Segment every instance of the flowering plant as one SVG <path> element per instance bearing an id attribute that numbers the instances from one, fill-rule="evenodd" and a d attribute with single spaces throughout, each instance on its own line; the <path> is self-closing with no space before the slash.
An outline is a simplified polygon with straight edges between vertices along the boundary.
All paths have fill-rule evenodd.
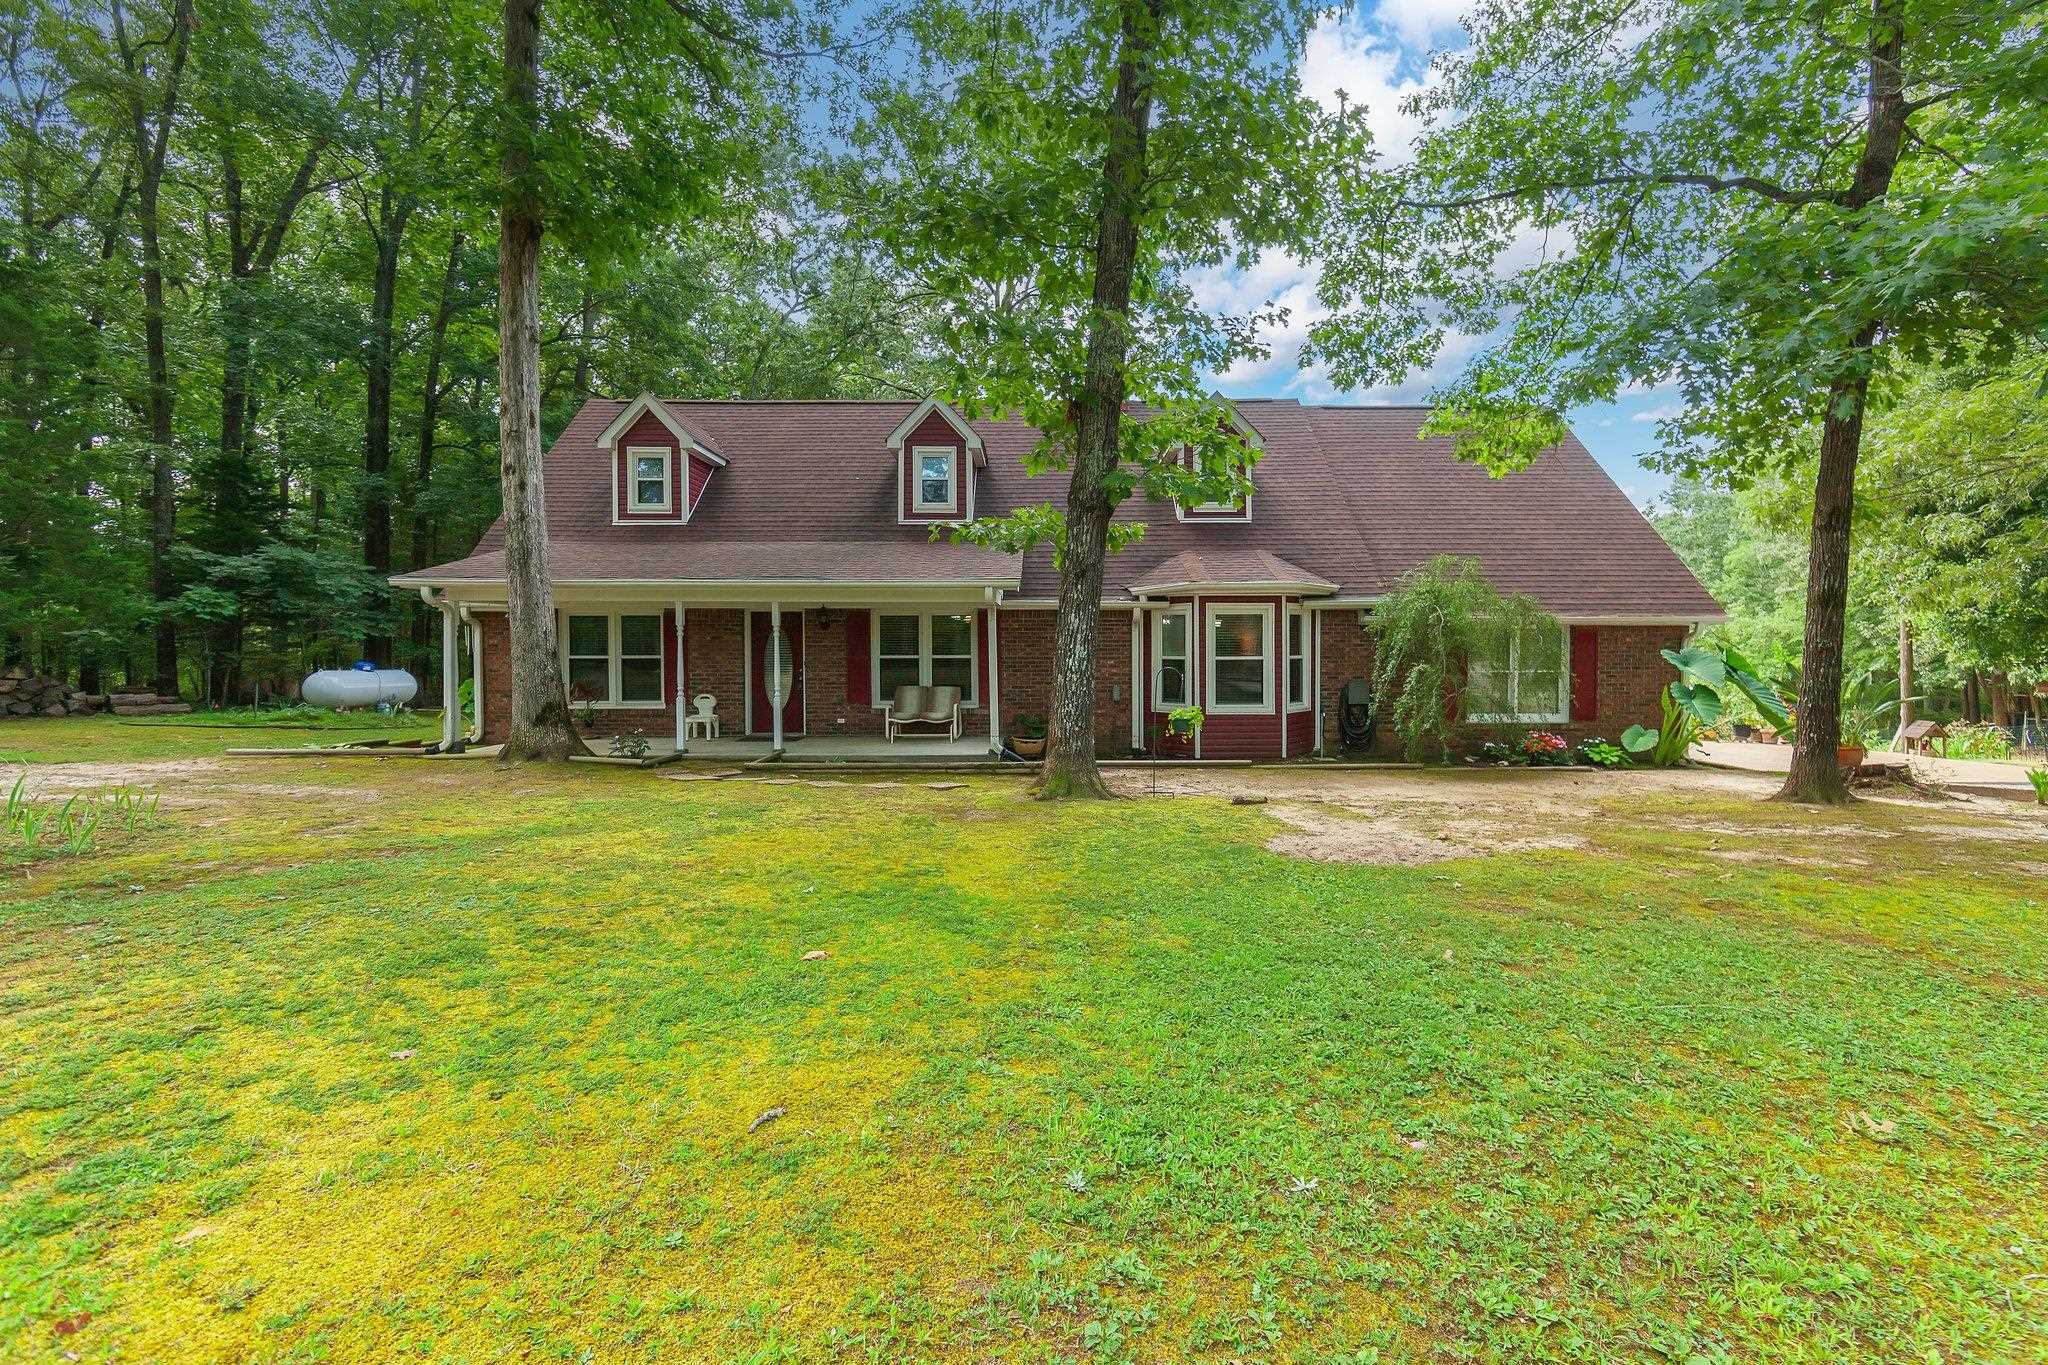
<path id="1" fill-rule="evenodd" d="M 1521 741 L 1521 750 L 1529 762 L 1536 764 L 1564 764 L 1571 762 L 1570 749 L 1567 739 L 1555 732 L 1541 731 L 1530 731 Z"/>

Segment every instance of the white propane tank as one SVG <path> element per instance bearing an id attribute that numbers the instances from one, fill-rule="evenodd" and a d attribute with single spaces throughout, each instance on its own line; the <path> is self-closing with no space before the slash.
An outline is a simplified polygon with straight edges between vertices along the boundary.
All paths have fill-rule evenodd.
<path id="1" fill-rule="evenodd" d="M 301 685 L 301 698 L 307 704 L 337 710 L 379 705 L 400 706 L 412 701 L 418 690 L 416 681 L 408 671 L 397 669 L 358 669 L 322 669 L 309 675 Z"/>

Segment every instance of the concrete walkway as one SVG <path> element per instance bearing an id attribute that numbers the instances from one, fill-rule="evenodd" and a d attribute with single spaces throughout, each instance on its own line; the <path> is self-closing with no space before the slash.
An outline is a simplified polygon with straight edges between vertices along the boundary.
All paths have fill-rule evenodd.
<path id="1" fill-rule="evenodd" d="M 2022 760 L 2000 761 L 1952 759 L 1919 755 L 1902 756 L 1874 750 L 1870 760 L 1905 758 L 1916 781 L 1949 790 L 2033 802 L 2033 789 L 2025 775 L 2029 766 L 2048 767 L 2048 760 L 2036 760 L 2031 764 Z M 1730 768 L 1761 773 L 1783 773 L 1789 770 L 1793 749 L 1790 745 L 1724 741 L 1696 744 L 1693 749 L 1694 756 L 1706 762 Z"/>

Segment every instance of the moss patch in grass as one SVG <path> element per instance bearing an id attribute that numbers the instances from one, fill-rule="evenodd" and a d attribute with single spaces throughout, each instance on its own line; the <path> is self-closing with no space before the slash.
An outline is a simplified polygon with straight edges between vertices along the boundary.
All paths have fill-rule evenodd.
<path id="1" fill-rule="evenodd" d="M 1587 810 L 1569 830 L 1583 845 L 1397 867 L 1309 861 L 1264 847 L 1287 828 L 1263 812 L 1195 798 L 1047 808 L 1014 784 L 970 779 L 958 790 L 668 782 L 630 771 L 330 763 L 213 772 L 208 800 L 84 857 L 42 861 L 0 889 L 0 1355 L 48 1352 L 57 1323 L 91 1315 L 62 1345 L 87 1359 L 926 1358 L 2024 1359 L 2039 1355 L 2048 1270 L 2048 901 L 2000 842 L 1968 837 L 1965 817 L 1865 804 L 1846 814 L 1670 796 Z M 1734 844 L 1814 861 L 1729 862 Z"/>

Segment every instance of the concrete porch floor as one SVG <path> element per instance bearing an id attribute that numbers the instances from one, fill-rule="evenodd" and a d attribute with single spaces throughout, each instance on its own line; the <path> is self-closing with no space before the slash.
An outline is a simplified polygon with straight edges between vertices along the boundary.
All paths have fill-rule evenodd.
<path id="1" fill-rule="evenodd" d="M 969 734 L 956 741 L 943 737 L 903 737 L 892 743 L 879 737 L 841 735 L 785 736 L 784 761 L 793 762 L 900 763 L 950 763 L 986 761 L 990 758 L 987 734 Z M 687 741 L 685 758 L 736 762 L 749 762 L 768 758 L 772 750 L 769 739 L 725 737 L 709 740 L 699 737 Z M 676 752 L 673 739 L 651 740 L 651 756 L 666 756 Z"/>

